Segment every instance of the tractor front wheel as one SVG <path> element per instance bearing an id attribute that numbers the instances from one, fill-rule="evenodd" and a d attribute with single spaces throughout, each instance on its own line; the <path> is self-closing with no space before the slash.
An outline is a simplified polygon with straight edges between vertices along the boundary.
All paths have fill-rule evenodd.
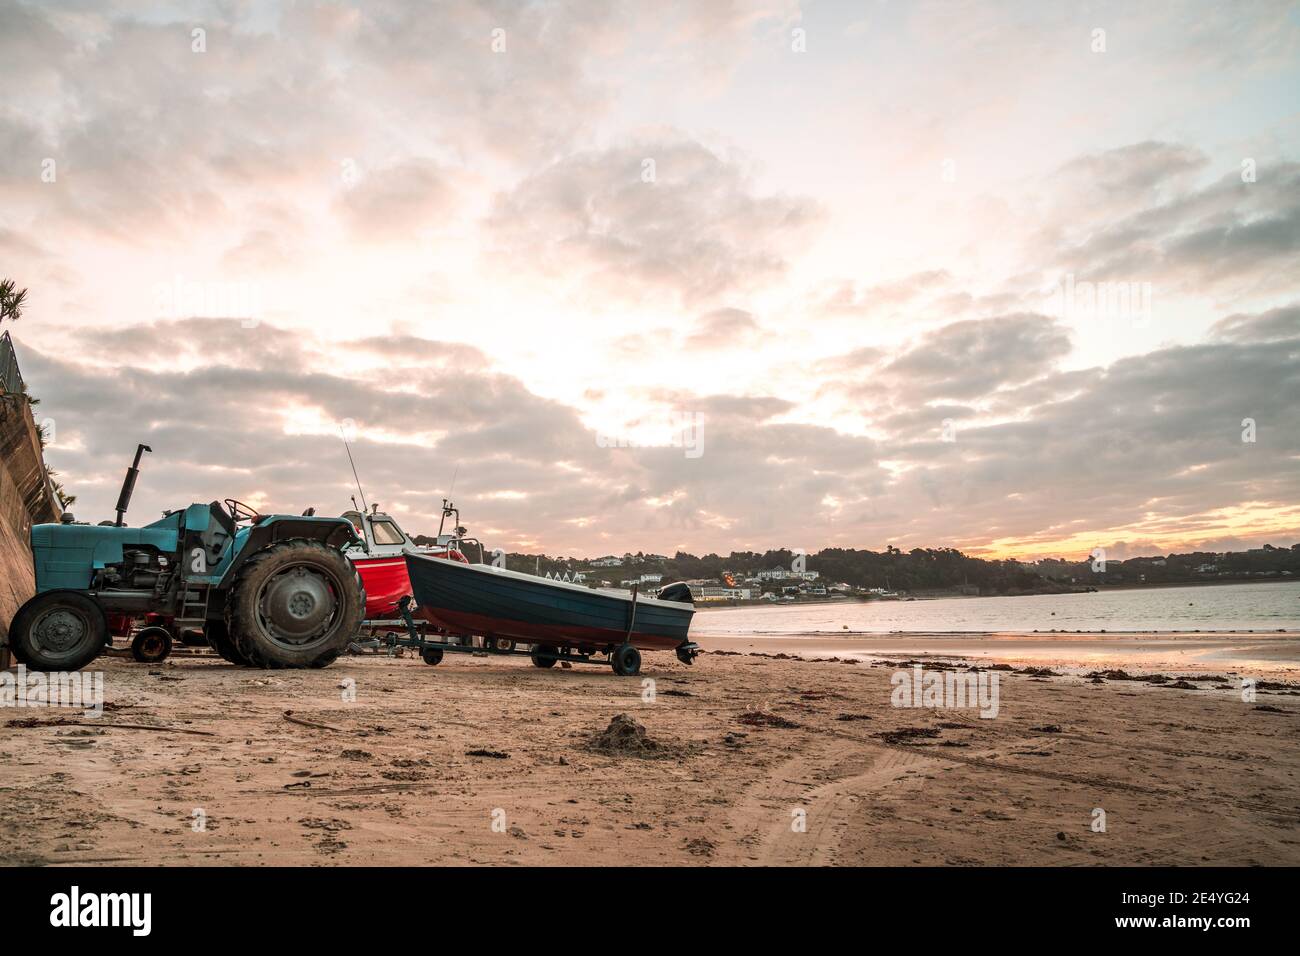
<path id="1" fill-rule="evenodd" d="M 268 546 L 250 558 L 240 570 L 226 603 L 226 625 L 240 653 L 253 665 L 265 668 L 324 667 L 342 653 L 359 630 L 365 607 L 365 592 L 355 566 L 339 551 L 313 540 L 289 539 Z"/>
<path id="2" fill-rule="evenodd" d="M 95 601 L 83 594 L 71 591 L 50 591 L 36 596 L 24 604 L 14 617 L 9 630 L 11 648 L 18 661 L 34 671 L 74 671 L 83 668 L 98 656 L 108 641 L 108 628 L 104 612 Z"/>

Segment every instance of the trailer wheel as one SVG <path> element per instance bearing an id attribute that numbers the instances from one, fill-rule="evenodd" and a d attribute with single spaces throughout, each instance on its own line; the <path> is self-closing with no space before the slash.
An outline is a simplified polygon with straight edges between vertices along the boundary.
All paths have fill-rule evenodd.
<path id="1" fill-rule="evenodd" d="M 425 663 L 432 666 L 439 664 L 443 660 L 444 652 L 441 648 L 426 647 L 422 650 L 421 655 Z"/>
<path id="2" fill-rule="evenodd" d="M 131 649 L 133 658 L 138 662 L 153 664 L 165 660 L 171 651 L 173 642 L 170 634 L 165 628 L 158 626 L 152 626 L 141 629 L 132 640 Z"/>
<path id="3" fill-rule="evenodd" d="M 229 632 L 241 654 L 254 666 L 266 668 L 324 667 L 333 662 L 357 633 L 364 615 L 365 591 L 355 566 L 340 552 L 320 542 L 304 539 L 288 539 L 268 546 L 249 558 L 239 571 L 226 603 L 225 617 Z"/>
<path id="4" fill-rule="evenodd" d="M 107 622 L 102 608 L 86 595 L 72 591 L 49 591 L 32 598 L 19 609 L 10 626 L 9 639 L 14 656 L 29 669 L 41 671 L 71 671 L 83 668 L 97 657 L 109 640 Z"/>
<path id="5" fill-rule="evenodd" d="M 541 645 L 535 645 L 531 653 L 531 661 L 534 666 L 540 668 L 552 668 L 557 662 L 552 650 L 548 649 Z"/>
<path id="6" fill-rule="evenodd" d="M 635 647 L 629 644 L 622 644 L 611 653 L 611 664 L 614 671 L 621 676 L 635 676 L 640 672 L 641 654 Z"/>

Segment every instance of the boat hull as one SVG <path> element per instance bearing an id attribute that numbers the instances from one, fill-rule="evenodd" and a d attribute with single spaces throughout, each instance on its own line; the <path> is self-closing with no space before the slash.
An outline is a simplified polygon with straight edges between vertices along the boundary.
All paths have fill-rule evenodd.
<path id="1" fill-rule="evenodd" d="M 365 616 L 367 620 L 381 620 L 396 619 L 400 617 L 398 603 L 401 598 L 412 593 L 411 584 L 404 554 L 400 552 L 394 555 L 378 556 L 351 555 L 351 560 L 361 577 L 366 597 Z M 462 562 L 467 561 L 460 552 L 452 550 L 450 560 Z M 434 553 L 446 560 L 449 552 L 442 550 Z"/>
<path id="2" fill-rule="evenodd" d="M 455 634 L 478 634 L 510 638 L 527 643 L 603 650 L 629 640 L 632 645 L 645 650 L 675 649 L 687 643 L 693 605 L 638 597 L 633 619 L 631 595 L 624 592 L 608 593 L 488 566 L 455 563 L 408 553 L 405 559 L 418 613 L 432 624 Z"/>

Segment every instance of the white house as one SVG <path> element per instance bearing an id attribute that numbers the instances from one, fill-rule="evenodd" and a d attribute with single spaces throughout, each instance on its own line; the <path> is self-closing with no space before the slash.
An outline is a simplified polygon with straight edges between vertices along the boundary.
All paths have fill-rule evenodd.
<path id="1" fill-rule="evenodd" d="M 717 586 L 690 586 L 692 598 L 697 601 L 748 600 L 758 598 L 759 594 L 753 590 L 745 588 L 729 588 Z"/>
<path id="2" fill-rule="evenodd" d="M 820 576 L 818 571 L 808 571 L 798 572 L 782 568 L 776 568 L 771 570 L 758 572 L 759 580 L 782 580 L 795 579 L 807 581 L 815 580 Z"/>

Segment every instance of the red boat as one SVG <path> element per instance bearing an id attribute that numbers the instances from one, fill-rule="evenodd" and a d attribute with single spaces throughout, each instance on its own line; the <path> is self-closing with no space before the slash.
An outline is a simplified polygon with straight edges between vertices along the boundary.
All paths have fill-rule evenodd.
<path id="1" fill-rule="evenodd" d="M 419 545 L 404 532 L 392 516 L 379 510 L 376 504 L 367 512 L 355 510 L 345 512 L 342 516 L 350 521 L 362 543 L 347 553 L 361 576 L 366 596 L 365 618 L 370 621 L 390 621 L 399 618 L 397 603 L 400 598 L 412 592 L 404 553 L 408 552 L 465 563 L 469 561 L 456 546 L 462 540 L 451 534 L 439 534 L 434 545 Z M 462 533 L 464 528 L 455 528 Z"/>

